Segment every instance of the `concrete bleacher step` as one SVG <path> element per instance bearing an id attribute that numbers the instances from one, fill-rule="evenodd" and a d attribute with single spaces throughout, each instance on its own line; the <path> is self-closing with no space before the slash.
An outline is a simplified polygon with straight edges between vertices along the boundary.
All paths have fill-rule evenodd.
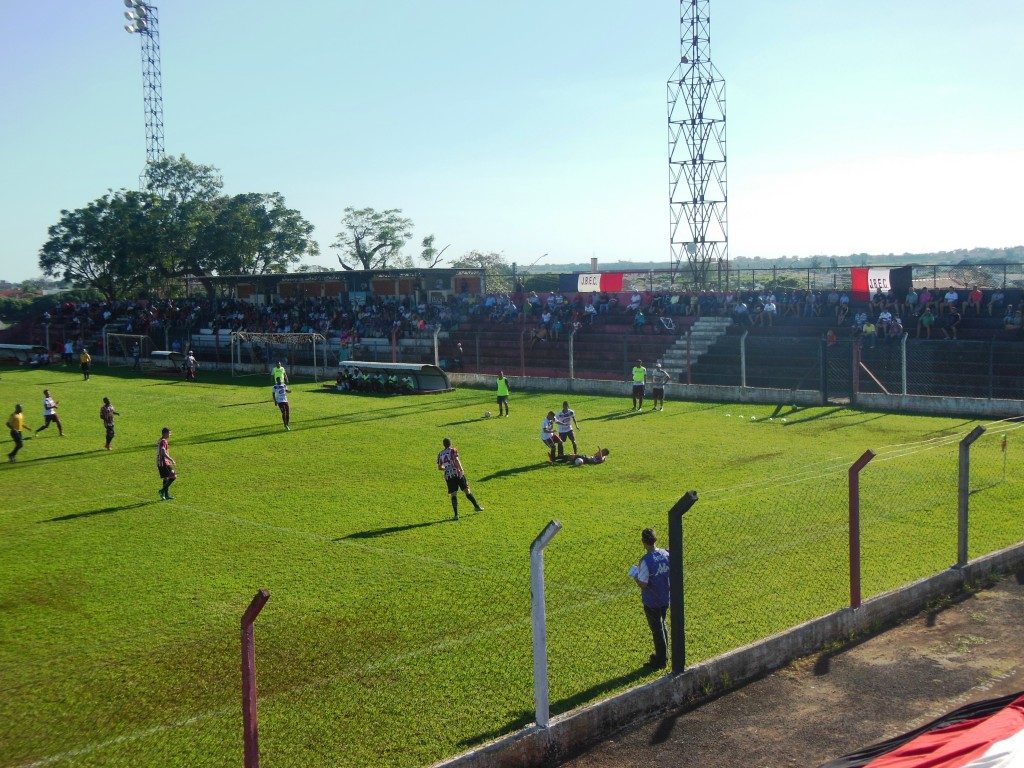
<path id="1" fill-rule="evenodd" d="M 681 338 L 662 355 L 663 368 L 676 379 L 687 368 L 687 348 L 689 344 L 689 358 L 691 367 L 724 335 L 732 324 L 732 318 L 712 316 L 698 318 L 691 326 L 689 338 Z"/>

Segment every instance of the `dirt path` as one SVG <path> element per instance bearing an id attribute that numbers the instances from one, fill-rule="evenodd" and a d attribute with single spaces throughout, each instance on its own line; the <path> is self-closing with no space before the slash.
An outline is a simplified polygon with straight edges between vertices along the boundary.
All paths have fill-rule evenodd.
<path id="1" fill-rule="evenodd" d="M 570 768 L 616 768 L 630 766 L 688 768 L 778 768 L 782 766 L 815 766 L 873 743 L 906 732 L 964 704 L 1024 690 L 1024 576 L 1023 572 L 941 609 L 924 614 L 839 652 L 806 658 L 763 679 L 688 712 L 670 714 L 620 734 L 564 766 Z"/>

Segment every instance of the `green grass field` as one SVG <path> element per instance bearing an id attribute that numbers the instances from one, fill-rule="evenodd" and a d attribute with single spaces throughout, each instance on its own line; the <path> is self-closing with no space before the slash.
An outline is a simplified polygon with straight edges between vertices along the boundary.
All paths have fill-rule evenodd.
<path id="1" fill-rule="evenodd" d="M 292 386 L 293 431 L 284 433 L 266 380 L 180 382 L 122 372 L 83 382 L 74 370 L 5 371 L 0 382 L 5 417 L 21 401 L 31 427 L 39 426 L 44 386 L 59 400 L 67 438 L 50 429 L 27 441 L 17 463 L 1 465 L 0 563 L 0 766 L 235 766 L 241 763 L 239 617 L 259 587 L 273 595 L 256 624 L 261 750 L 265 766 L 416 766 L 430 763 L 531 722 L 533 705 L 528 572 L 530 542 L 551 518 L 565 524 L 546 554 L 552 710 L 558 713 L 645 680 L 650 639 L 627 568 L 642 554 L 638 531 L 651 524 L 664 534 L 666 510 L 689 488 L 702 497 L 686 519 L 687 649 L 691 664 L 839 607 L 847 600 L 846 469 L 868 447 L 879 454 L 862 475 L 865 597 L 950 566 L 956 556 L 956 443 L 976 422 L 868 413 L 836 408 L 803 409 L 669 402 L 666 412 L 631 414 L 628 398 L 574 397 L 582 450 L 606 445 L 613 453 L 604 466 L 548 466 L 538 436 L 541 419 L 563 396 L 513 394 L 511 418 L 482 420 L 484 410 L 496 411 L 490 392 L 467 390 L 436 396 L 378 398 L 334 394 L 311 382 Z M 973 452 L 971 556 L 1024 539 L 1019 515 L 1022 483 L 1016 424 L 992 424 Z M 444 435 L 453 437 L 484 512 L 476 515 L 464 499 L 455 523 L 434 458 Z M 153 449 L 161 426 L 169 424 L 180 477 L 170 502 L 159 502 Z M 114 451 L 105 452 L 98 411 L 104 395 L 121 411 Z M 999 442 L 1008 434 L 1007 470 Z"/>

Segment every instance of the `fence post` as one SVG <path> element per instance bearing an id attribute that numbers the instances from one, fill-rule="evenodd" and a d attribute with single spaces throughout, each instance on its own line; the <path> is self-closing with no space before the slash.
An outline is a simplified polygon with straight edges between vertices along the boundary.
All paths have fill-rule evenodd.
<path id="1" fill-rule="evenodd" d="M 686 373 L 687 377 L 686 381 L 687 385 L 692 384 L 692 357 L 691 353 L 692 333 L 692 324 L 686 334 Z"/>
<path id="2" fill-rule="evenodd" d="M 522 328 L 520 335 L 520 354 L 521 376 L 525 378 L 525 339 L 526 329 Z"/>
<path id="3" fill-rule="evenodd" d="M 270 597 L 268 590 L 261 589 L 254 597 L 241 618 L 241 653 L 242 699 L 244 753 L 244 768 L 259 768 L 257 702 L 255 656 L 254 621 Z"/>
<path id="4" fill-rule="evenodd" d="M 740 363 L 741 387 L 746 387 L 746 340 L 749 333 L 748 329 L 744 331 L 741 336 L 740 343 Z"/>
<path id="5" fill-rule="evenodd" d="M 439 350 L 439 335 L 441 327 L 440 325 L 436 325 L 433 330 L 433 341 L 434 361 L 434 365 L 440 367 Z"/>
<path id="6" fill-rule="evenodd" d="M 562 522 L 552 519 L 530 545 L 531 609 L 533 648 L 535 715 L 537 725 L 543 729 L 549 726 L 549 693 L 547 659 L 543 553 L 546 546 L 562 528 Z"/>
<path id="7" fill-rule="evenodd" d="M 958 544 L 957 567 L 966 565 L 968 558 L 968 512 L 970 476 L 970 446 L 986 432 L 985 427 L 979 425 L 960 441 L 959 446 L 958 501 Z"/>
<path id="8" fill-rule="evenodd" d="M 574 370 L 574 341 L 577 329 L 573 328 L 570 333 L 568 346 L 569 350 L 569 378 L 570 382 L 575 379 Z M 570 387 L 571 390 L 571 383 Z"/>
<path id="9" fill-rule="evenodd" d="M 699 500 L 696 490 L 691 490 L 681 497 L 668 513 L 670 572 L 670 620 L 672 673 L 681 673 L 685 668 L 685 629 L 684 578 L 683 515 Z"/>
<path id="10" fill-rule="evenodd" d="M 989 399 L 992 399 L 994 395 L 994 367 L 995 349 L 996 341 L 994 339 L 989 342 L 989 355 L 988 378 L 988 395 Z"/>
<path id="11" fill-rule="evenodd" d="M 861 568 L 860 545 L 860 513 L 859 474 L 862 468 L 876 456 L 875 452 L 868 450 L 848 469 L 848 478 L 849 494 L 848 498 L 849 516 L 849 558 L 850 580 L 850 607 L 854 609 L 859 608 L 861 604 Z"/>
<path id="12" fill-rule="evenodd" d="M 908 333 L 904 333 L 901 338 L 901 394 L 908 395 L 907 366 L 907 356 L 906 352 L 907 346 Z"/>
<path id="13" fill-rule="evenodd" d="M 476 373 L 480 373 L 480 331 L 475 332 L 475 361 Z"/>
<path id="14" fill-rule="evenodd" d="M 827 404 L 829 396 L 828 391 L 828 341 L 826 336 L 821 338 L 819 348 L 819 387 L 821 392 L 822 404 Z"/>
<path id="15" fill-rule="evenodd" d="M 851 399 L 855 404 L 859 391 L 860 369 L 860 340 L 854 337 L 851 341 L 851 362 L 852 366 L 851 383 Z"/>

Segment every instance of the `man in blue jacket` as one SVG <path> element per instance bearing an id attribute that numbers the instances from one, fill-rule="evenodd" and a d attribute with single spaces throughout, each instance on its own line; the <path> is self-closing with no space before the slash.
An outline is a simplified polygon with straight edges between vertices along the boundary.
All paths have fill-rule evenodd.
<path id="1" fill-rule="evenodd" d="M 647 552 L 640 559 L 638 565 L 630 572 L 640 589 L 643 607 L 653 638 L 655 653 L 650 656 L 648 665 L 657 668 L 664 668 L 667 663 L 667 641 L 666 616 L 669 605 L 670 592 L 669 569 L 669 552 L 656 546 L 657 539 L 654 529 L 646 528 L 642 531 L 641 540 Z"/>

